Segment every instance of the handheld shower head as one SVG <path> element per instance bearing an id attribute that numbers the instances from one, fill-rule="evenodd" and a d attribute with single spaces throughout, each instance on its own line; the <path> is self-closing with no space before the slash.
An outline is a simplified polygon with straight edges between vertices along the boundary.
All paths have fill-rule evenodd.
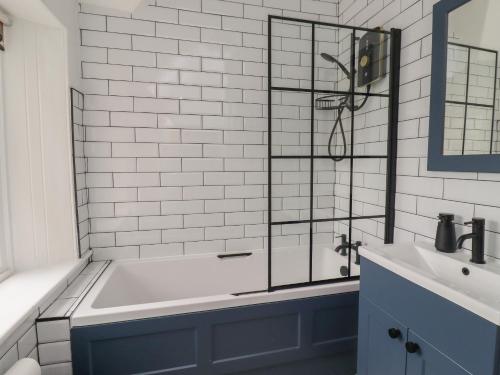
<path id="1" fill-rule="evenodd" d="M 339 61 L 335 58 L 329 54 L 325 53 L 321 53 L 321 57 L 327 61 L 338 65 L 340 68 L 349 79 L 351 78 L 351 75 L 348 69 Z"/>

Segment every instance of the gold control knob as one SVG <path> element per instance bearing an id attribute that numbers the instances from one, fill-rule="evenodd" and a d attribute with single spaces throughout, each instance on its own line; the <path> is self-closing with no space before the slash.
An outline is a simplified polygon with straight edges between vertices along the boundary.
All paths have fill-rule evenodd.
<path id="1" fill-rule="evenodd" d="M 360 65 L 363 69 L 364 68 L 368 65 L 369 59 L 369 57 L 367 55 L 363 55 L 360 60 Z"/>

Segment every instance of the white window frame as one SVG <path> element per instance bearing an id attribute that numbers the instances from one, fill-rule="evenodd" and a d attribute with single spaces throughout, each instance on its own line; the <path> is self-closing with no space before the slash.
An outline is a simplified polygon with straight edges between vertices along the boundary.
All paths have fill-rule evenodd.
<path id="1" fill-rule="evenodd" d="M 0 52 L 0 282 L 4 280 L 12 274 L 13 260 L 11 249 L 9 218 L 9 212 L 7 190 L 6 156 L 5 129 L 3 79 L 3 52 Z"/>

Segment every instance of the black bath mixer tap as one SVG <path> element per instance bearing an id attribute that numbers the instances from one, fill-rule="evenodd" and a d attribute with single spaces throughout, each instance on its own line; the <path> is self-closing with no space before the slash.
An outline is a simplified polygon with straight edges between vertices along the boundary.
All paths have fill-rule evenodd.
<path id="1" fill-rule="evenodd" d="M 347 236 L 346 234 L 342 234 L 342 235 L 337 237 L 337 238 L 341 238 L 341 244 L 334 249 L 334 251 L 339 253 L 342 256 L 347 256 L 347 251 L 350 245 L 349 244 L 347 240 Z"/>
<path id="2" fill-rule="evenodd" d="M 359 247 L 362 246 L 362 242 L 360 241 L 356 241 L 355 244 L 352 245 L 352 250 L 356 252 L 355 260 L 355 264 L 357 265 L 360 265 L 360 258 L 359 251 Z"/>

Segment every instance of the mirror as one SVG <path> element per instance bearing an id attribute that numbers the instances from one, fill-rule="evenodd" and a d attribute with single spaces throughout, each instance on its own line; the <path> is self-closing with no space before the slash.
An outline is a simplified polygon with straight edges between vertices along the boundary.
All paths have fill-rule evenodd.
<path id="1" fill-rule="evenodd" d="M 500 0 L 442 0 L 434 6 L 433 51 L 429 153 L 429 170 L 473 171 L 496 172 L 500 171 L 500 130 L 500 102 L 499 65 L 498 54 L 500 50 L 500 25 L 497 18 L 500 13 Z"/>

